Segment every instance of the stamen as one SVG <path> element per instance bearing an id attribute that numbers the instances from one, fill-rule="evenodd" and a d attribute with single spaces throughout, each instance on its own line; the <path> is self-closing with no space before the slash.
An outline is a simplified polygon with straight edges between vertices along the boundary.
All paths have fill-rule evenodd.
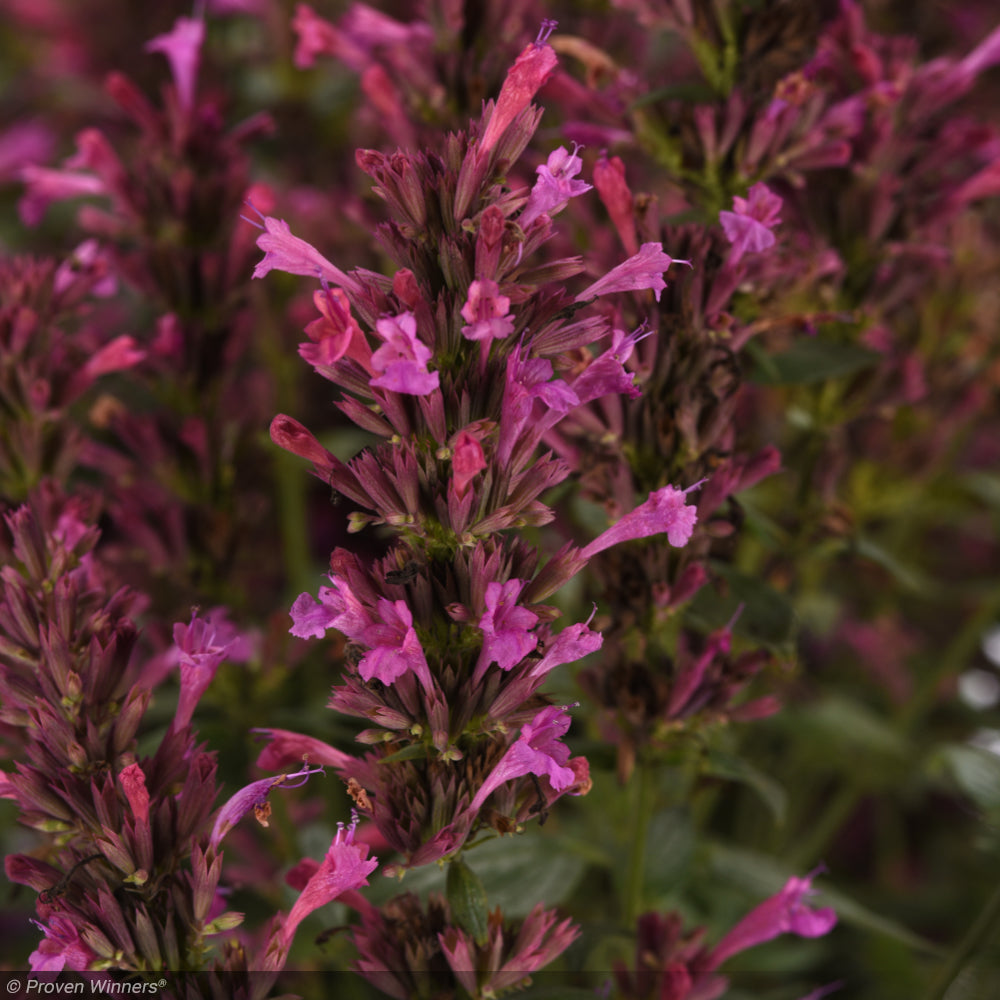
<path id="1" fill-rule="evenodd" d="M 250 198 L 247 198 L 245 202 L 256 213 L 262 222 L 259 223 L 243 215 L 238 216 L 257 228 L 264 230 L 265 226 L 260 223 L 265 222 L 265 216 L 259 211 Z"/>
<path id="2" fill-rule="evenodd" d="M 544 45 L 552 33 L 558 27 L 558 21 L 552 19 L 544 18 L 541 23 L 538 34 L 533 44 L 537 47 Z"/>

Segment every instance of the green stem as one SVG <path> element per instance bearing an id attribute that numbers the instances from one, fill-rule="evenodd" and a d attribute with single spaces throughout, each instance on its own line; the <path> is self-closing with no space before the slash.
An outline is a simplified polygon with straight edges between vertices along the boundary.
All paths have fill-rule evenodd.
<path id="1" fill-rule="evenodd" d="M 315 585 L 311 571 L 307 531 L 305 482 L 301 461 L 292 455 L 277 449 L 273 459 L 282 550 L 285 564 L 286 578 L 292 590 L 311 589 Z"/>
<path id="2" fill-rule="evenodd" d="M 808 834 L 801 839 L 791 855 L 790 864 L 793 870 L 816 864 L 836 834 L 852 813 L 862 795 L 861 787 L 855 783 L 843 785 L 828 801 L 824 810 L 816 821 L 812 823 Z"/>
<path id="3" fill-rule="evenodd" d="M 952 984 L 973 955 L 982 949 L 988 942 L 1000 940 L 1000 886 L 997 887 L 962 940 L 952 953 L 944 968 L 925 996 L 925 1000 L 943 1000 Z"/>
<path id="4" fill-rule="evenodd" d="M 633 814 L 634 820 L 626 886 L 625 907 L 626 926 L 634 926 L 640 914 L 643 903 L 643 887 L 648 836 L 653 810 L 654 803 L 652 770 L 645 761 L 639 760 L 634 775 L 636 790 L 636 802 Z"/>

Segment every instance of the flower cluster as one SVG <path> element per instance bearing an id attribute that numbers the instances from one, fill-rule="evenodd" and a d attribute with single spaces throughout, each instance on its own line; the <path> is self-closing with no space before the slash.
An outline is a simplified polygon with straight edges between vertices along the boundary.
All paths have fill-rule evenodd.
<path id="1" fill-rule="evenodd" d="M 570 258 L 540 265 L 535 257 L 554 231 L 553 216 L 591 186 L 572 180 L 582 161 L 563 147 L 550 155 L 529 195 L 501 181 L 531 139 L 540 114 L 529 102 L 555 66 L 548 25 L 518 58 L 499 94 L 467 134 L 452 135 L 441 153 L 359 151 L 357 159 L 394 215 L 377 233 L 398 267 L 392 279 L 364 271 L 341 272 L 278 220 L 265 217 L 258 243 L 266 254 L 255 275 L 274 269 L 314 275 L 324 286 L 315 296 L 322 317 L 309 326 L 302 356 L 346 393 L 337 405 L 348 418 L 384 440 L 344 465 L 294 419 L 283 415 L 271 424 L 274 441 L 312 462 L 315 473 L 360 508 L 349 514 L 353 531 L 384 525 L 395 535 L 386 555 L 370 567 L 342 548 L 330 555 L 330 586 L 299 597 L 292 609 L 292 634 L 309 639 L 336 628 L 356 652 L 329 705 L 373 724 L 358 737 L 375 748 L 358 762 L 330 749 L 321 755 L 347 779 L 359 811 L 372 819 L 408 867 L 454 855 L 482 824 L 511 831 L 563 794 L 588 790 L 588 768 L 558 739 L 569 728 L 569 716 L 537 694 L 550 671 L 599 650 L 602 640 L 585 622 L 555 630 L 556 609 L 541 603 L 602 551 L 623 541 L 665 533 L 674 547 L 689 540 L 697 516 L 682 491 L 667 484 L 586 546 L 568 545 L 546 561 L 510 530 L 549 522 L 554 515 L 540 495 L 566 478 L 571 469 L 539 446 L 572 409 L 634 389 L 623 364 L 635 338 L 616 331 L 602 315 L 581 307 L 622 290 L 651 289 L 659 296 L 673 259 L 653 242 L 575 294 L 562 286 L 583 271 L 584 263 Z M 554 373 L 569 353 L 603 340 L 612 344 L 564 379 Z M 292 736 L 275 734 L 261 762 L 283 767 L 300 745 Z"/>

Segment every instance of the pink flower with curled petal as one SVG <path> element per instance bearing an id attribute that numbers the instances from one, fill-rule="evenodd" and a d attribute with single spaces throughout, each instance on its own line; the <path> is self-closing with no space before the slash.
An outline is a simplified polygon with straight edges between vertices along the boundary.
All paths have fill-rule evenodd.
<path id="1" fill-rule="evenodd" d="M 574 150 L 572 154 L 564 147 L 560 147 L 550 154 L 546 163 L 537 168 L 538 177 L 525 208 L 517 221 L 524 230 L 542 214 L 553 215 L 565 208 L 570 199 L 591 190 L 592 186 L 581 180 L 572 179 L 582 170 L 582 160 L 576 153 L 578 146 L 574 143 Z"/>
<path id="2" fill-rule="evenodd" d="M 539 89 L 547 82 L 558 62 L 555 51 L 547 43 L 548 38 L 557 26 L 557 22 L 544 18 L 536 39 L 522 51 L 507 74 L 486 129 L 480 141 L 480 149 L 486 153 L 495 145 L 517 115 L 527 107 Z"/>
<path id="3" fill-rule="evenodd" d="M 624 516 L 582 550 L 581 555 L 586 559 L 616 544 L 665 532 L 671 545 L 681 547 L 689 541 L 697 518 L 696 507 L 685 505 L 684 500 L 687 493 L 701 485 L 703 480 L 684 491 L 668 486 L 651 493 L 645 502 Z"/>
<path id="4" fill-rule="evenodd" d="M 439 372 L 430 372 L 426 367 L 434 352 L 417 337 L 415 316 L 408 311 L 398 315 L 377 320 L 376 331 L 385 343 L 373 353 L 371 360 L 372 369 L 379 374 L 369 382 L 371 386 L 390 390 L 399 393 L 424 396 L 439 388 Z"/>
<path id="5" fill-rule="evenodd" d="M 537 637 L 530 632 L 540 620 L 536 614 L 525 608 L 517 606 L 516 601 L 527 581 L 514 579 L 504 583 L 492 582 L 487 585 L 485 593 L 486 610 L 480 618 L 479 625 L 484 637 L 481 653 L 474 673 L 474 681 L 481 677 L 491 663 L 497 663 L 501 670 L 508 671 L 537 646 Z"/>
<path id="6" fill-rule="evenodd" d="M 470 812 L 477 812 L 495 789 L 507 782 L 531 773 L 540 776 L 547 776 L 554 790 L 562 791 L 577 782 L 576 772 L 568 765 L 570 749 L 559 740 L 568 732 L 571 720 L 567 712 L 559 706 L 548 706 L 536 714 L 532 721 L 523 726 L 519 737 L 510 747 L 490 774 L 470 804 Z"/>
<path id="7" fill-rule="evenodd" d="M 312 769 L 307 766 L 298 772 L 263 779 L 253 782 L 241 789 L 222 806 L 213 825 L 209 841 L 210 850 L 217 851 L 222 840 L 235 825 L 252 809 L 257 820 L 265 828 L 269 825 L 270 807 L 267 796 L 275 788 L 289 789 L 299 787 L 307 782 L 311 775 L 324 772 L 322 767 Z"/>
<path id="8" fill-rule="evenodd" d="M 513 333 L 514 325 L 509 316 L 510 298 L 499 294 L 499 285 L 491 279 L 474 280 L 470 285 L 466 301 L 461 310 L 461 314 L 468 324 L 461 328 L 462 335 L 470 340 L 487 342 L 506 337 Z"/>
<path id="9" fill-rule="evenodd" d="M 725 935 L 709 956 L 709 969 L 715 969 L 735 954 L 772 939 L 783 933 L 790 933 L 805 937 L 817 937 L 827 934 L 837 922 L 836 912 L 831 908 L 811 909 L 802 901 L 812 892 L 811 883 L 814 872 L 803 878 L 791 877 L 780 892 L 761 903 Z"/>
<path id="10" fill-rule="evenodd" d="M 119 780 L 133 814 L 138 821 L 144 824 L 148 823 L 150 798 L 146 785 L 145 775 L 138 763 L 134 763 L 124 768 L 119 774 Z"/>
<path id="11" fill-rule="evenodd" d="M 576 302 L 583 302 L 593 297 L 624 291 L 653 290 L 657 301 L 666 284 L 662 276 L 674 262 L 690 266 L 690 262 L 685 260 L 675 260 L 663 251 L 661 244 L 650 242 L 641 245 L 638 253 L 613 269 L 588 287 L 574 298 Z"/>
<path id="12" fill-rule="evenodd" d="M 749 190 L 747 199 L 734 196 L 734 211 L 721 211 L 719 215 L 721 225 L 727 237 L 733 245 L 729 262 L 734 263 L 746 253 L 760 252 L 774 245 L 777 240 L 772 230 L 780 221 L 780 213 L 783 201 L 762 183 L 757 183 Z"/>
<path id="13" fill-rule="evenodd" d="M 158 36 L 147 42 L 145 49 L 149 52 L 161 52 L 166 56 L 170 64 L 181 108 L 189 112 L 193 103 L 196 78 L 200 57 L 200 52 L 205 36 L 205 26 L 203 20 L 183 17 L 179 17 L 170 32 Z"/>

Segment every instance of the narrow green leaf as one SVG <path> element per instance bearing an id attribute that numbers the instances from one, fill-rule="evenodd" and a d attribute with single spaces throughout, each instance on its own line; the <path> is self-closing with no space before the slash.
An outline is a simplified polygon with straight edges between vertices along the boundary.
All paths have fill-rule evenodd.
<path id="1" fill-rule="evenodd" d="M 746 785 L 755 792 L 779 825 L 784 822 L 787 805 L 787 795 L 783 787 L 775 780 L 742 758 L 711 748 L 706 756 L 706 769 L 708 774 Z"/>
<path id="2" fill-rule="evenodd" d="M 875 364 L 880 360 L 881 354 L 853 344 L 835 342 L 814 337 L 798 340 L 786 351 L 777 355 L 770 355 L 766 364 L 758 361 L 750 377 L 753 381 L 764 384 L 811 384 L 835 378 L 843 378 Z"/>
<path id="3" fill-rule="evenodd" d="M 451 861 L 447 871 L 446 894 L 452 917 L 456 925 L 471 934 L 477 945 L 484 947 L 488 939 L 488 908 L 487 895 L 482 882 L 473 870 L 460 859 Z"/>

